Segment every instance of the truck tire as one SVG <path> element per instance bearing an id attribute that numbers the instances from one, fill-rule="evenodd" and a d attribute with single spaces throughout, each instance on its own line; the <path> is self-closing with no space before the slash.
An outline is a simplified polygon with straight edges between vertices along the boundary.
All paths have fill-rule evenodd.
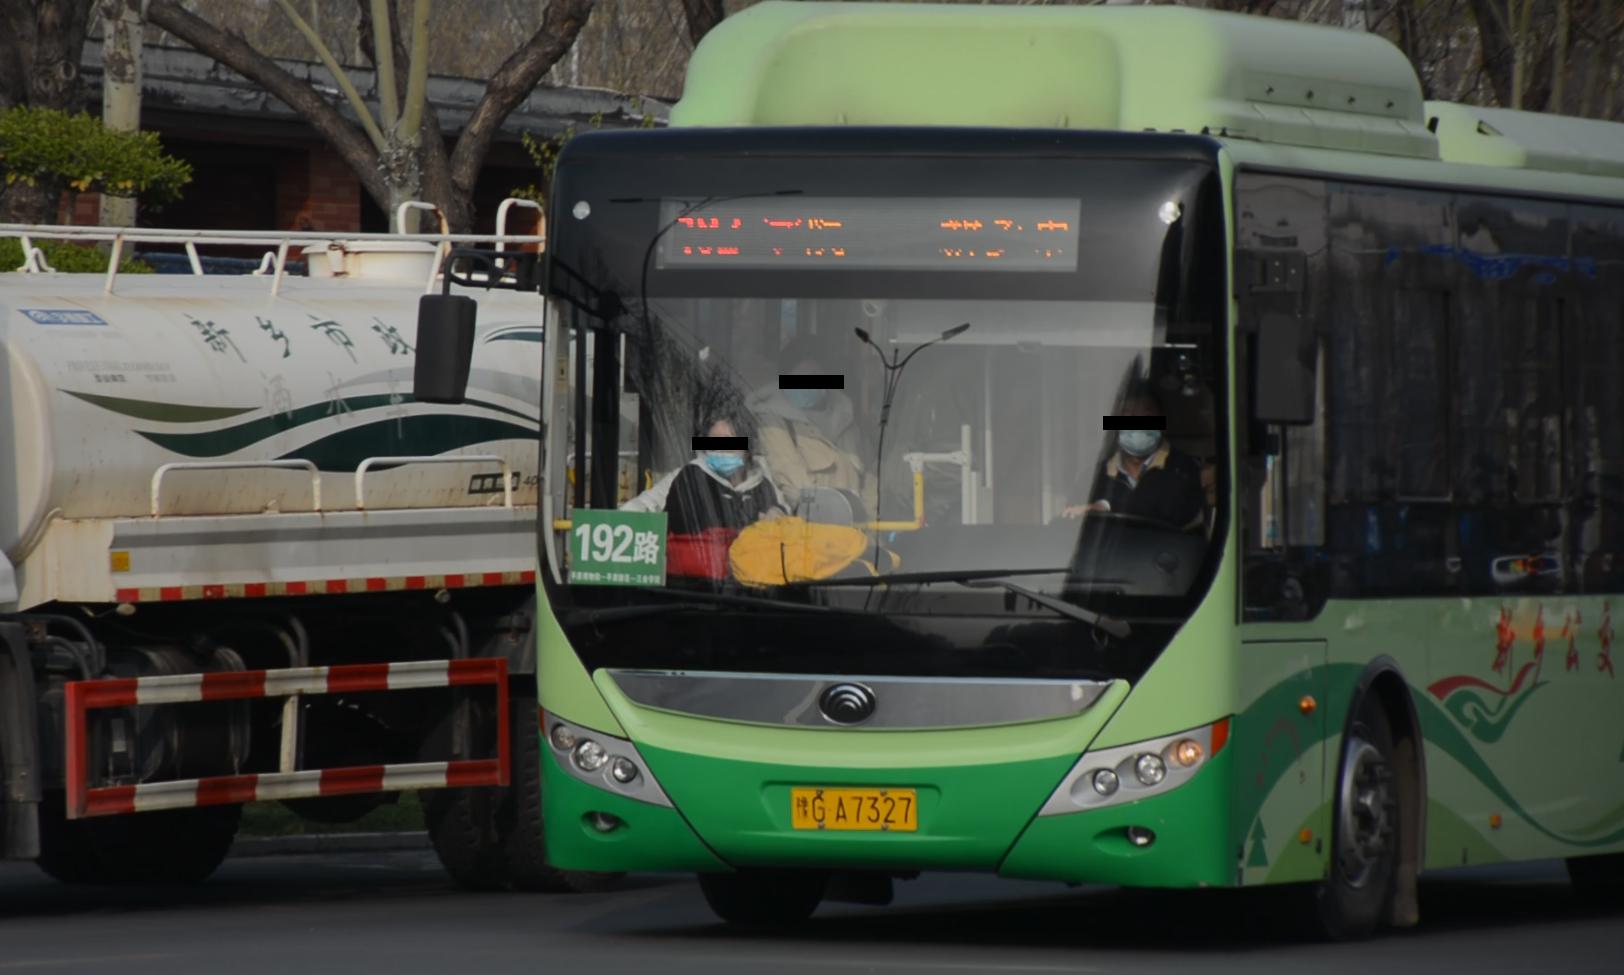
<path id="1" fill-rule="evenodd" d="M 510 804 L 504 849 L 513 887 L 528 891 L 589 893 L 611 888 L 624 875 L 616 873 L 594 873 L 558 870 L 547 863 L 542 817 L 540 732 L 531 716 L 537 714 L 537 699 L 519 697 L 514 702 L 513 739 L 511 753 L 513 764 L 513 788 L 508 791 Z"/>
<path id="2" fill-rule="evenodd" d="M 541 756 L 535 696 L 515 695 L 511 701 L 511 734 L 512 788 L 446 789 L 424 793 L 425 816 L 431 840 L 441 863 L 458 886 L 477 891 L 510 889 L 545 892 L 588 892 L 607 889 L 621 875 L 560 871 L 547 864 L 541 817 Z M 430 741 L 450 741 L 449 714 Z M 489 730 L 495 723 L 476 714 L 475 727 Z M 475 744 L 487 754 L 492 750 L 484 741 Z"/>
<path id="3" fill-rule="evenodd" d="M 231 848 L 240 820 L 241 806 L 232 805 L 131 814 L 71 821 L 62 816 L 63 800 L 59 793 L 46 801 L 53 812 L 41 816 L 41 854 L 36 863 L 45 873 L 62 882 L 72 884 L 193 884 L 205 880 L 216 870 Z"/>

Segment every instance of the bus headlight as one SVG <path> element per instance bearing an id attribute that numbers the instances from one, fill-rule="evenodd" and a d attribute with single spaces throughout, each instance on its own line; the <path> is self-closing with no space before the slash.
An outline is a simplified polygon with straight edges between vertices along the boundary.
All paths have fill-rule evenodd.
<path id="1" fill-rule="evenodd" d="M 1163 793 L 1184 784 L 1224 748 L 1229 734 L 1229 719 L 1225 718 L 1210 725 L 1151 740 L 1085 753 L 1053 792 L 1040 811 L 1040 817 L 1079 812 L 1134 801 Z"/>
<path id="2" fill-rule="evenodd" d="M 602 768 L 608 760 L 608 754 L 604 747 L 594 740 L 587 738 L 579 741 L 572 753 L 574 764 L 583 771 L 593 772 Z"/>
<path id="3" fill-rule="evenodd" d="M 549 714 L 545 740 L 553 752 L 557 766 L 572 777 L 596 788 L 635 800 L 666 807 L 673 805 L 634 746 L 630 741 L 578 726 Z"/>

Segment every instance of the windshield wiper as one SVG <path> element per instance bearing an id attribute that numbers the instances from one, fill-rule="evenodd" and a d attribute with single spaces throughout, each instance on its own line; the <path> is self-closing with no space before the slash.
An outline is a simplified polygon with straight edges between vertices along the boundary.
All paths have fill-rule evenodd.
<path id="1" fill-rule="evenodd" d="M 996 579 L 965 581 L 966 586 L 977 588 L 999 587 L 1073 619 L 1077 619 L 1120 639 L 1126 639 L 1131 633 L 1131 628 L 1127 621 L 1105 615 L 1026 588 L 1010 582 Z"/>
<path id="2" fill-rule="evenodd" d="M 734 606 L 813 614 L 850 614 L 858 611 L 817 605 L 781 601 L 767 598 L 664 587 L 640 586 L 634 588 L 639 592 L 676 597 L 676 601 L 611 607 L 574 609 L 566 613 L 563 621 L 565 625 L 590 624 L 613 622 L 686 612 L 719 612 L 723 607 Z"/>
<path id="3" fill-rule="evenodd" d="M 1016 570 L 982 570 L 897 573 L 855 578 L 819 580 L 787 584 L 792 588 L 803 588 L 845 586 L 870 588 L 889 585 L 926 584 L 941 582 L 957 583 L 974 588 L 1000 587 L 1063 615 L 1086 623 L 1119 638 L 1127 638 L 1132 630 L 1127 622 L 1034 591 L 1007 581 L 1009 577 L 1065 574 L 1071 571 L 1065 568 L 1035 568 Z"/>

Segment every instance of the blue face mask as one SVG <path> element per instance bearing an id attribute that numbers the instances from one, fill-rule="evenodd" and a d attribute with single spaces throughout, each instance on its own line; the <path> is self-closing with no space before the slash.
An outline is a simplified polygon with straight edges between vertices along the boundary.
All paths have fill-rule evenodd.
<path id="1" fill-rule="evenodd" d="M 1154 453 L 1161 443 L 1162 432 L 1154 430 L 1125 430 L 1118 433 L 1117 444 L 1121 451 L 1135 457 L 1146 457 Z"/>
<path id="2" fill-rule="evenodd" d="M 713 472 L 723 477 L 730 477 L 744 467 L 745 461 L 743 454 L 737 452 L 709 451 L 704 454 L 705 463 Z"/>
<path id="3" fill-rule="evenodd" d="M 799 409 L 806 410 L 816 409 L 822 405 L 826 396 L 826 391 L 819 389 L 791 389 L 782 391 L 785 397 L 793 406 Z"/>

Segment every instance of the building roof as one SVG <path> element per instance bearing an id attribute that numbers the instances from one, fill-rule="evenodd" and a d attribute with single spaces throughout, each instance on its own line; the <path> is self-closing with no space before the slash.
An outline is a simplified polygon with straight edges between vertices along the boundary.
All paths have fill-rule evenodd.
<path id="1" fill-rule="evenodd" d="M 231 131 L 243 134 L 282 135 L 310 131 L 303 119 L 289 106 L 225 65 L 190 48 L 148 44 L 143 49 L 143 116 L 153 128 L 167 124 L 218 124 L 214 119 L 231 118 Z M 499 140 L 517 142 L 522 132 L 546 137 L 600 115 L 605 128 L 637 125 L 646 115 L 663 122 L 668 106 L 655 99 L 595 89 L 539 86 L 505 120 Z M 484 81 L 431 75 L 428 82 L 428 98 L 437 111 L 443 131 L 450 136 L 460 132 L 484 92 Z M 320 62 L 275 59 L 280 67 L 324 93 L 346 118 L 355 121 L 354 113 Z M 102 70 L 101 42 L 94 39 L 87 41 L 82 59 L 82 75 L 93 90 L 100 90 Z M 375 111 L 378 103 L 375 71 L 350 67 L 349 78 Z"/>

